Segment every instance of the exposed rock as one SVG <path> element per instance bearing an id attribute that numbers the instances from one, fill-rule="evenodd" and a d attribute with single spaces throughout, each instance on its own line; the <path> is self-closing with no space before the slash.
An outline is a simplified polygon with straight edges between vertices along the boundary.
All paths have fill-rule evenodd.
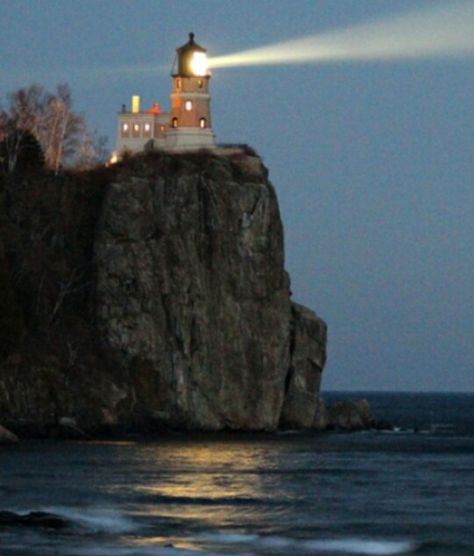
<path id="1" fill-rule="evenodd" d="M 326 326 L 314 313 L 290 302 L 289 279 L 284 269 L 283 233 L 276 196 L 259 157 L 240 154 L 230 156 L 199 153 L 183 155 L 156 154 L 132 159 L 102 173 L 43 178 L 43 183 L 25 182 L 9 184 L 4 227 L 5 261 L 13 261 L 10 275 L 18 277 L 8 285 L 21 303 L 24 320 L 16 319 L 23 329 L 19 349 L 12 340 L 7 354 L 0 362 L 0 417 L 13 431 L 35 435 L 58 434 L 58 425 L 63 432 L 105 432 L 114 430 L 219 429 L 273 430 L 279 425 L 298 427 L 320 426 L 325 410 L 319 399 L 320 376 L 325 360 Z"/>
<path id="2" fill-rule="evenodd" d="M 394 426 L 391 422 L 385 419 L 380 420 L 376 419 L 375 419 L 371 425 L 371 427 L 379 431 L 393 431 L 395 427 Z"/>
<path id="3" fill-rule="evenodd" d="M 326 339 L 327 331 L 326 324 L 312 311 L 294 302 L 291 307 L 292 317 L 290 327 L 290 364 L 285 383 L 285 398 L 280 421 L 281 426 L 286 427 L 320 428 L 320 415 L 324 407 L 319 395 L 322 371 L 326 360 Z"/>
<path id="4" fill-rule="evenodd" d="M 59 419 L 57 426 L 53 426 L 50 431 L 49 436 L 53 436 L 56 438 L 74 440 L 85 440 L 91 437 L 77 425 L 76 419 L 69 417 L 63 417 Z"/>
<path id="5" fill-rule="evenodd" d="M 0 527 L 25 527 L 60 530 L 68 526 L 68 522 L 65 520 L 51 513 L 39 511 L 26 514 L 20 514 L 9 511 L 0 511 Z"/>
<path id="6" fill-rule="evenodd" d="M 351 401 L 341 401 L 336 403 L 328 409 L 327 416 L 327 428 L 345 431 L 351 431 L 362 430 L 372 428 L 375 422 L 371 414 L 370 405 L 366 399 Z"/>
<path id="7" fill-rule="evenodd" d="M 71 417 L 62 417 L 58 420 L 58 424 L 61 426 L 68 427 L 77 427 L 77 422 L 75 418 Z"/>
<path id="8" fill-rule="evenodd" d="M 102 344 L 121 368 L 153 368 L 155 385 L 141 401 L 141 411 L 159 411 L 163 421 L 172 425 L 194 429 L 274 429 L 278 424 L 284 393 L 284 382 L 289 363 L 290 311 L 288 279 L 283 267 L 283 238 L 276 197 L 260 163 L 258 176 L 252 161 L 252 173 L 236 181 L 232 162 L 222 157 L 211 159 L 204 170 L 194 167 L 169 175 L 121 175 L 107 193 L 95 246 L 98 264 L 97 317 Z M 151 386 L 136 384 L 137 389 Z"/>
<path id="9" fill-rule="evenodd" d="M 19 441 L 18 436 L 13 433 L 6 428 L 1 425 L 0 426 L 0 444 L 11 444 L 18 443 Z"/>
<path id="10" fill-rule="evenodd" d="M 319 431 L 324 431 L 328 429 L 328 412 L 326 404 L 324 400 L 321 397 L 318 404 L 317 404 L 312 426 L 313 429 Z"/>

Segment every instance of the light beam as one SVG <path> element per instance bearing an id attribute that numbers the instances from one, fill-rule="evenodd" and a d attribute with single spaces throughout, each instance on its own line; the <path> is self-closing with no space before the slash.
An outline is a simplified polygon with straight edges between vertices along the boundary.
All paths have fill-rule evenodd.
<path id="1" fill-rule="evenodd" d="M 360 61 L 390 61 L 450 57 L 474 56 L 474 1 L 467 2 L 450 2 L 448 6 L 444 5 L 390 16 L 342 29 L 304 37 L 237 53 L 208 59 L 210 69 L 236 66 L 299 64 Z"/>

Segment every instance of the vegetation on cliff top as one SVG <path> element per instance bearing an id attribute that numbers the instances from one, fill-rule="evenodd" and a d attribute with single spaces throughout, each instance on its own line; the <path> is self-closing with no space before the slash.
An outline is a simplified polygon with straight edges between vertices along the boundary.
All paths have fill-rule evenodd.
<path id="1" fill-rule="evenodd" d="M 67 85 L 61 83 L 52 93 L 37 85 L 19 89 L 7 96 L 7 108 L 0 107 L 0 170 L 9 175 L 26 163 L 30 166 L 32 161 L 36 167 L 43 162 L 48 168 L 56 173 L 63 167 L 88 168 L 103 160 L 106 155 L 105 146 L 105 138 L 99 137 L 96 132 L 91 132 L 83 116 L 74 111 L 71 92 Z"/>

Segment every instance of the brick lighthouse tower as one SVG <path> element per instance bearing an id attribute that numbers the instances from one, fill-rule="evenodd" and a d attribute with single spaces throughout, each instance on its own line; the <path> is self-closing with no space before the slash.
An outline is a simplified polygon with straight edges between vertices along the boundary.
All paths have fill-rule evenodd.
<path id="1" fill-rule="evenodd" d="M 189 41 L 177 49 L 177 57 L 172 74 L 171 112 L 165 143 L 167 148 L 176 149 L 190 149 L 215 147 L 215 138 L 211 125 L 209 84 L 210 76 L 207 66 L 206 50 L 194 42 L 194 34 L 189 32 Z"/>

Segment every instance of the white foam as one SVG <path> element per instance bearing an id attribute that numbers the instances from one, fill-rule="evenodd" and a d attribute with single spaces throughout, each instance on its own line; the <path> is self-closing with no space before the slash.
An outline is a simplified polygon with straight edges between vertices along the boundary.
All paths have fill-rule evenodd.
<path id="1" fill-rule="evenodd" d="M 347 538 L 349 539 L 333 539 L 305 541 L 301 543 L 305 549 L 316 550 L 323 552 L 339 552 L 363 556 L 392 556 L 412 553 L 417 547 L 416 543 L 409 541 L 369 540 L 371 539 Z"/>
<path id="2" fill-rule="evenodd" d="M 260 537 L 255 534 L 229 533 L 221 531 L 220 532 L 208 533 L 199 536 L 199 538 L 212 542 L 215 542 L 223 544 L 245 544 L 254 543 L 258 541 Z"/>
<path id="3" fill-rule="evenodd" d="M 106 508 L 82 508 L 60 507 L 49 507 L 44 510 L 66 519 L 78 525 L 92 530 L 96 532 L 117 533 L 123 533 L 130 532 L 138 528 L 133 521 L 114 509 Z"/>
<path id="4" fill-rule="evenodd" d="M 317 551 L 322 554 L 328 554 L 336 552 L 361 556 L 394 556 L 413 553 L 418 547 L 417 543 L 407 540 L 394 541 L 390 540 L 378 540 L 358 538 L 330 539 L 319 539 L 305 540 L 279 536 L 261 536 L 253 534 L 237 533 L 218 532 L 210 533 L 200 536 L 208 541 L 223 544 L 245 544 L 267 548 L 271 548 L 277 551 L 284 550 L 296 553 L 312 552 Z"/>

